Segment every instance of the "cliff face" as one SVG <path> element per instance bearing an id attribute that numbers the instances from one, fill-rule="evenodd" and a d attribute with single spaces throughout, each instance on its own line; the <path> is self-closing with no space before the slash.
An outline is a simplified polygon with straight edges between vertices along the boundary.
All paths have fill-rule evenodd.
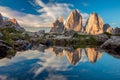
<path id="1" fill-rule="evenodd" d="M 51 32 L 60 33 L 64 32 L 64 21 L 63 17 L 60 18 L 56 20 L 56 21 L 52 23 L 52 27 L 50 31 Z"/>
<path id="2" fill-rule="evenodd" d="M 111 28 L 109 24 L 104 24 L 104 28 L 103 28 L 105 33 L 106 32 L 107 32 L 112 34 L 113 30 L 113 28 Z"/>
<path id="3" fill-rule="evenodd" d="M 86 31 L 86 33 L 94 35 L 99 34 L 104 32 L 103 29 L 104 22 L 103 22 L 102 18 L 97 15 L 97 13 L 92 13 L 86 23 L 85 29 Z"/>
<path id="4" fill-rule="evenodd" d="M 82 21 L 82 17 L 77 10 L 73 10 L 68 17 L 65 24 L 65 28 L 67 31 L 72 30 L 76 31 L 77 32 L 81 32 L 83 30 Z"/>
<path id="5" fill-rule="evenodd" d="M 20 26 L 15 18 L 11 19 L 8 20 L 13 24 L 17 26 Z"/>
<path id="6" fill-rule="evenodd" d="M 0 27 L 5 28 L 5 27 L 8 28 L 13 28 L 19 31 L 19 30 L 24 31 L 25 31 L 25 29 L 19 25 L 16 19 L 15 18 L 6 20 L 3 20 L 3 18 L 1 14 L 0 15 Z"/>

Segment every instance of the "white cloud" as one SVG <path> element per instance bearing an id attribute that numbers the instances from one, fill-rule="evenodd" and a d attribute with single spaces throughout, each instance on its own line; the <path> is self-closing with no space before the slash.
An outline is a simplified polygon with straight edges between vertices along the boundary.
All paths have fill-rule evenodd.
<path id="1" fill-rule="evenodd" d="M 82 17 L 82 22 L 84 27 L 89 16 L 89 14 L 85 13 L 81 13 Z"/>
<path id="2" fill-rule="evenodd" d="M 35 28 L 38 27 L 36 28 L 41 27 L 51 27 L 50 24 L 51 26 L 51 22 L 52 22 L 57 18 L 61 17 L 62 16 L 66 19 L 69 14 L 71 11 L 70 7 L 74 7 L 73 6 L 72 4 L 62 3 L 53 3 L 49 2 L 46 4 L 41 1 L 43 0 L 34 0 L 34 4 L 33 2 L 29 2 L 35 9 L 36 7 L 36 11 L 40 13 L 39 15 L 29 14 L 14 10 L 8 7 L 2 6 L 0 6 L 0 11 L 3 16 L 11 18 L 16 18 L 20 25 L 24 27 L 31 27 Z M 83 19 L 83 24 L 86 20 L 86 17 L 89 16 L 85 13 L 82 13 Z M 34 30 L 30 29 L 28 30 L 32 31 Z M 42 8 L 37 8 L 40 7 Z"/>

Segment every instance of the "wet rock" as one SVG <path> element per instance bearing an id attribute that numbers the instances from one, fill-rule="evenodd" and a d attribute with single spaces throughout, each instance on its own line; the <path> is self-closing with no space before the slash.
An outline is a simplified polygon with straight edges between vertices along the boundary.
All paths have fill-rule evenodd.
<path id="1" fill-rule="evenodd" d="M 32 44 L 25 40 L 17 40 L 16 42 L 15 40 L 14 46 L 15 50 L 20 51 L 29 50 L 27 49 L 32 49 Z"/>

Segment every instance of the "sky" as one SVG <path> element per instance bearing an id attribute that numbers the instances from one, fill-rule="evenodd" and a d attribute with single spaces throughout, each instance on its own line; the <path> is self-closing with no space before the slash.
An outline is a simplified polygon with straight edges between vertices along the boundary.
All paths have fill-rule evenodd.
<path id="1" fill-rule="evenodd" d="M 120 25 L 120 0 L 0 0 L 0 12 L 3 16 L 11 18 L 16 18 L 20 25 L 27 28 L 34 28 L 38 29 L 40 27 L 51 27 L 50 24 L 58 18 L 62 16 L 63 16 L 65 20 L 67 20 L 66 19 L 72 10 L 77 9 L 79 11 L 83 18 L 83 23 L 84 25 L 86 21 L 91 13 L 94 12 L 98 13 L 98 14 L 104 21 L 104 23 L 107 23 L 111 25 L 111 27 L 119 27 Z"/>

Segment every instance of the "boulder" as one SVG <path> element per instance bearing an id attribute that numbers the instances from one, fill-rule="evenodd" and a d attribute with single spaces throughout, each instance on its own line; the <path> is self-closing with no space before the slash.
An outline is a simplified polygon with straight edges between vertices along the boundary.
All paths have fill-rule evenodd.
<path id="1" fill-rule="evenodd" d="M 110 52 L 114 50 L 118 53 L 120 53 L 120 36 L 113 36 L 101 45 L 101 48 Z"/>
<path id="2" fill-rule="evenodd" d="M 93 36 L 93 37 L 97 40 L 95 41 L 102 42 L 102 43 L 108 40 L 110 38 L 105 34 L 100 34 Z"/>
<path id="3" fill-rule="evenodd" d="M 14 47 L 16 51 L 23 51 L 27 50 L 32 49 L 32 44 L 25 40 L 17 40 L 16 42 L 15 40 Z"/>

